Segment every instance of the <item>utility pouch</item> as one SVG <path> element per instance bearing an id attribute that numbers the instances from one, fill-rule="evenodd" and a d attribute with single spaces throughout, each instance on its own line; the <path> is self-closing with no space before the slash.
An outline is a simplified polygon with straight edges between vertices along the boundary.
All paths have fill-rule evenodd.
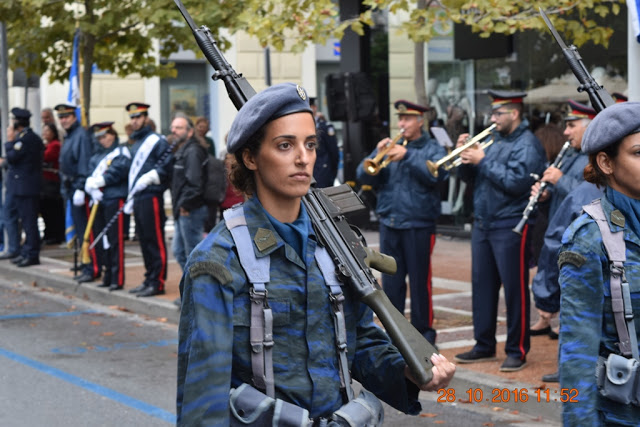
<path id="1" fill-rule="evenodd" d="M 599 357 L 596 372 L 597 382 L 601 395 L 611 400 L 624 404 L 633 404 L 638 405 L 637 395 L 638 391 L 636 386 L 637 380 L 639 362 L 635 359 L 631 359 L 615 354 L 610 354 L 607 359 Z"/>
<path id="2" fill-rule="evenodd" d="M 230 394 L 230 427 L 242 427 L 246 426 L 259 427 L 306 427 L 310 425 L 309 414 L 307 410 L 279 399 L 274 399 L 261 392 L 248 384 L 245 383 L 236 389 L 231 389 Z"/>
<path id="3" fill-rule="evenodd" d="M 329 426 L 352 427 L 375 427 L 382 426 L 384 419 L 384 410 L 382 405 L 375 395 L 363 389 L 359 396 L 343 406 L 334 413 Z"/>

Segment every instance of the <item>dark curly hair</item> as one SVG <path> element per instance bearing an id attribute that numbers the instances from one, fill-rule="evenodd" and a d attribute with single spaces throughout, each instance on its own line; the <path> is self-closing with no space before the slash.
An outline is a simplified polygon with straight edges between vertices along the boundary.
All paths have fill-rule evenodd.
<path id="1" fill-rule="evenodd" d="M 615 160 L 619 153 L 619 150 L 622 140 L 620 140 L 597 152 L 589 155 L 589 163 L 585 166 L 584 175 L 585 180 L 596 185 L 600 188 L 607 186 L 607 176 L 600 168 L 597 163 L 597 156 L 599 152 L 605 153 L 610 159 Z"/>
<path id="2" fill-rule="evenodd" d="M 257 130 L 247 141 L 242 148 L 235 152 L 235 160 L 229 175 L 232 185 L 239 191 L 250 197 L 256 190 L 256 185 L 254 172 L 246 167 L 242 156 L 245 150 L 249 150 L 250 154 L 255 157 L 259 151 L 265 135 L 267 123 Z"/>

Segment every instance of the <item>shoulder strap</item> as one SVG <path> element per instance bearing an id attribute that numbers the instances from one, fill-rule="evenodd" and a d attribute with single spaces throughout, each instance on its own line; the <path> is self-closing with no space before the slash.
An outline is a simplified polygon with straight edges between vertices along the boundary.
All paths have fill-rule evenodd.
<path id="1" fill-rule="evenodd" d="M 624 271 L 624 263 L 626 259 L 626 247 L 622 231 L 612 232 L 602 207 L 600 198 L 583 207 L 584 211 L 594 219 L 600 230 L 609 261 L 610 269 L 610 284 L 613 313 L 619 340 L 619 347 L 622 354 L 627 357 L 631 356 L 638 360 L 638 347 L 629 288 Z"/>
<path id="2" fill-rule="evenodd" d="M 224 211 L 225 224 L 231 233 L 237 248 L 240 262 L 251 284 L 250 293 L 251 308 L 250 341 L 252 352 L 251 356 L 254 385 L 261 390 L 265 390 L 269 397 L 275 398 L 275 392 L 272 355 L 273 343 L 273 315 L 268 303 L 266 286 L 270 278 L 270 256 L 256 258 L 242 206 L 237 206 Z"/>

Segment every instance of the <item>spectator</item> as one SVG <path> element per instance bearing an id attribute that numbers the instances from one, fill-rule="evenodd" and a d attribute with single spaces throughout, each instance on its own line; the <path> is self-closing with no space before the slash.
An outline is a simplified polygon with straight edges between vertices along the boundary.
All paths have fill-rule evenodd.
<path id="1" fill-rule="evenodd" d="M 43 238 L 44 244 L 49 245 L 61 244 L 65 239 L 64 204 L 60 190 L 59 160 L 61 148 L 58 131 L 55 123 L 47 123 L 43 125 L 42 137 L 45 148 L 43 158 L 43 176 L 42 191 L 40 197 L 40 212 L 45 226 Z"/>
<path id="2" fill-rule="evenodd" d="M 339 158 L 339 150 L 334 126 L 326 120 L 322 113 L 318 113 L 315 98 L 310 98 L 310 105 L 313 111 L 318 135 L 318 146 L 316 150 L 316 161 L 313 174 L 316 181 L 316 187 L 321 188 L 333 186 L 337 174 Z"/>

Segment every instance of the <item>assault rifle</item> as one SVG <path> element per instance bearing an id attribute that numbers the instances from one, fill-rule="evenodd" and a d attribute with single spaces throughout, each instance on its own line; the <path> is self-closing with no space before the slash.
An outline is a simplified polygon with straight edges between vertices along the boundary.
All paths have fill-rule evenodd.
<path id="1" fill-rule="evenodd" d="M 396 267 L 395 260 L 367 247 L 361 234 L 355 231 L 347 221 L 344 215 L 366 208 L 355 192 L 348 185 L 344 184 L 333 188 L 317 189 L 312 186 L 303 200 L 304 206 L 309 214 L 320 243 L 325 246 L 336 266 L 336 274 L 340 281 L 351 286 L 356 295 L 375 312 L 406 362 L 415 380 L 422 384 L 429 382 L 432 377 L 430 357 L 438 352 L 407 320 L 392 304 L 377 282 L 371 270 L 371 267 L 388 274 L 395 274 Z M 208 27 L 204 26 L 198 28 L 180 0 L 173 0 L 176 4 L 192 31 L 201 50 L 214 69 L 213 80 L 222 79 L 229 96 L 238 110 L 256 93 L 247 80 L 235 72 L 219 50 Z"/>
<path id="2" fill-rule="evenodd" d="M 613 99 L 606 89 L 599 85 L 587 70 L 575 45 L 567 47 L 548 17 L 543 10 L 539 8 L 540 13 L 545 22 L 558 44 L 561 48 L 570 68 L 580 83 L 577 90 L 580 92 L 587 91 L 593 108 L 598 112 L 615 103 Z"/>

